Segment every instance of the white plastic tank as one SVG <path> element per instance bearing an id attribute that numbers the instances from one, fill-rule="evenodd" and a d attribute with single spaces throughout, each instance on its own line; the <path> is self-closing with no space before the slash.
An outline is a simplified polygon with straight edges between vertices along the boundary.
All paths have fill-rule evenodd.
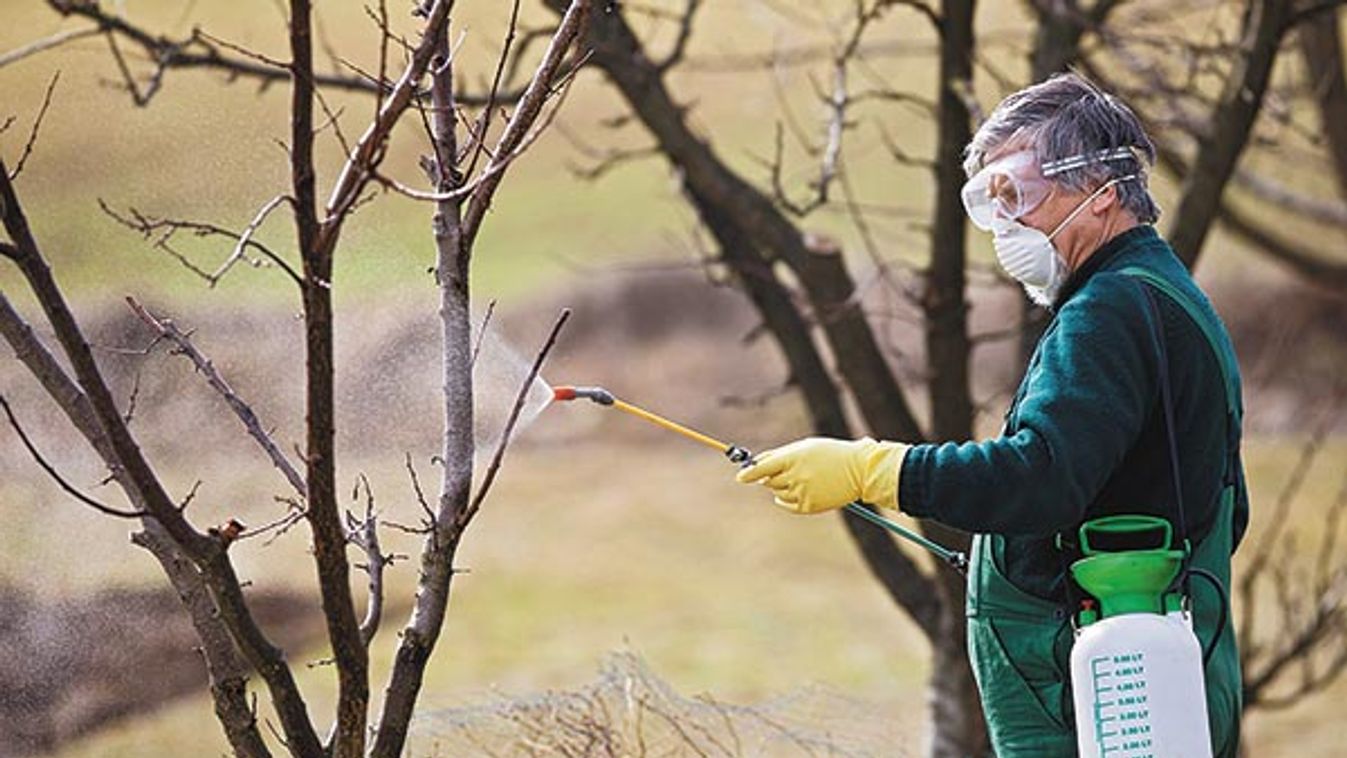
<path id="1" fill-rule="evenodd" d="M 1071 654 L 1071 673 L 1075 707 L 1078 751 L 1081 758 L 1208 758 L 1212 757 L 1200 645 L 1184 615 L 1137 612 L 1106 618 L 1080 629 Z"/>
<path id="2" fill-rule="evenodd" d="M 1079 625 L 1071 655 L 1071 674 L 1079 755 L 1083 758 L 1212 758 L 1201 647 L 1187 615 L 1182 610 L 1182 597 L 1171 591 L 1187 556 L 1185 550 L 1174 550 L 1170 522 L 1156 517 L 1124 515 L 1087 521 L 1079 530 L 1082 557 L 1070 567 L 1077 584 L 1098 602 L 1097 608 L 1087 600 L 1078 616 Z"/>

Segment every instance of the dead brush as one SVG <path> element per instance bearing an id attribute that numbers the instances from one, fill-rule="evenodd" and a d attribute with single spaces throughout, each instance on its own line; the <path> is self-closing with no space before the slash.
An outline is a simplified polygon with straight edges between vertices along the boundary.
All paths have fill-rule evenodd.
<path id="1" fill-rule="evenodd" d="M 414 723 L 409 755 L 436 758 L 463 755 L 518 758 L 611 758 L 756 757 L 789 758 L 794 756 L 850 758 L 909 755 L 903 745 L 916 743 L 898 735 L 895 724 L 870 704 L 818 689 L 805 690 L 751 705 L 733 705 L 705 695 L 683 696 L 635 655 L 624 653 L 611 656 L 605 663 L 597 681 L 577 689 L 519 697 L 501 697 L 487 704 L 422 713 Z"/>

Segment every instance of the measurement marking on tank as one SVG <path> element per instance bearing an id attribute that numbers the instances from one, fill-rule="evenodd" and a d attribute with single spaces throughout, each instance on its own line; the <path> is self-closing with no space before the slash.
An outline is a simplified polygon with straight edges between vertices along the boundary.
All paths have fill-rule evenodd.
<path id="1" fill-rule="evenodd" d="M 1093 689 L 1094 736 L 1099 755 L 1114 758 L 1147 758 L 1152 755 L 1150 735 L 1152 728 L 1147 689 L 1145 656 L 1141 651 L 1094 657 L 1089 663 Z"/>

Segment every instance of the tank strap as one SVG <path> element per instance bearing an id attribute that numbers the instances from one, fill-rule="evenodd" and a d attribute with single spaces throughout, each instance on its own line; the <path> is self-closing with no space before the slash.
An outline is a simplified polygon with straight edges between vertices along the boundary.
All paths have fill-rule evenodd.
<path id="1" fill-rule="evenodd" d="M 1177 519 L 1176 526 L 1180 541 L 1188 548 L 1189 535 L 1183 498 L 1181 471 L 1175 428 L 1172 388 L 1169 373 L 1167 344 L 1165 340 L 1161 314 L 1153 292 L 1143 284 L 1138 284 L 1146 298 L 1149 312 L 1148 319 L 1157 356 L 1158 372 L 1170 465 Z"/>
<path id="2" fill-rule="evenodd" d="M 1236 359 L 1227 342 L 1219 337 L 1220 329 L 1206 310 L 1187 293 L 1152 270 L 1138 266 L 1127 266 L 1116 272 L 1143 280 L 1166 295 L 1169 299 L 1182 308 L 1203 335 L 1217 361 L 1224 384 L 1227 412 L 1237 424 L 1242 416 L 1240 393 L 1235 378 L 1238 374 Z"/>

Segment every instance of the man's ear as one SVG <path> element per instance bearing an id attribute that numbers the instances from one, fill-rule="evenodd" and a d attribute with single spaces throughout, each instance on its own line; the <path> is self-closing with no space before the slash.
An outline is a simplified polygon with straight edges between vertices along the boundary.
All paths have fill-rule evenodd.
<path id="1" fill-rule="evenodd" d="M 1090 212 L 1094 215 L 1103 215 L 1113 208 L 1119 203 L 1118 190 L 1118 185 L 1116 184 L 1110 186 L 1091 201 L 1090 206 Z"/>

